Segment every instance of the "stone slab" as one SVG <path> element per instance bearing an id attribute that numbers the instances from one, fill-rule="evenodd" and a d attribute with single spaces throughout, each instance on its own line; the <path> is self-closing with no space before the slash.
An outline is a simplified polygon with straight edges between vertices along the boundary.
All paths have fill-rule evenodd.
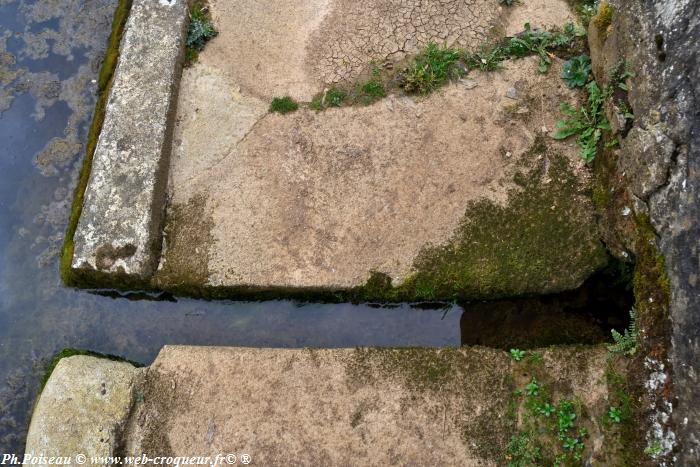
<path id="1" fill-rule="evenodd" d="M 599 265 L 600 245 L 596 242 L 592 203 L 584 195 L 587 174 L 573 141 L 560 142 L 543 135 L 542 128 L 553 129 L 560 116 L 558 108 L 562 101 L 576 102 L 577 94 L 561 84 L 561 63 L 555 63 L 547 75 L 538 74 L 536 57 L 505 63 L 503 70 L 491 73 L 471 72 L 468 82 L 452 84 L 422 99 L 393 94 L 370 106 L 352 106 L 318 112 L 303 107 L 293 114 L 281 115 L 267 112 L 269 103 L 244 93 L 223 68 L 206 64 L 207 49 L 199 63 L 183 72 L 170 177 L 170 204 L 160 268 L 155 277 L 159 287 L 252 287 L 273 290 L 300 288 L 335 290 L 363 285 L 374 271 L 388 275 L 397 286 L 413 275 L 415 261 L 428 247 L 450 244 L 471 203 L 482 200 L 504 205 L 513 186 L 515 171 L 548 166 L 551 157 L 538 148 L 544 140 L 547 150 L 564 159 L 584 188 L 555 201 L 557 206 L 575 238 L 566 252 L 558 250 L 554 233 L 539 261 L 552 265 L 546 278 L 531 278 L 524 271 L 514 285 L 505 285 L 503 295 L 522 294 L 522 284 L 533 284 L 526 293 L 549 293 L 578 287 Z M 560 178 L 549 181 L 545 175 L 540 185 L 542 192 L 562 185 Z M 521 158 L 535 150 L 540 151 L 537 161 L 522 164 Z M 500 265 L 487 266 L 485 270 L 499 270 Z M 504 275 L 516 270 L 510 264 Z"/>
<path id="2" fill-rule="evenodd" d="M 66 465 L 80 465 L 75 456 L 79 454 L 87 456 L 112 456 L 119 440 L 131 407 L 134 383 L 139 370 L 127 363 L 89 356 L 74 356 L 61 359 L 53 371 L 36 404 L 27 436 L 25 454 L 49 457 L 71 457 L 72 462 Z M 41 462 L 33 465 L 47 465 Z M 107 465 L 98 463 L 93 465 Z"/>
<path id="3" fill-rule="evenodd" d="M 72 267 L 76 270 L 129 276 L 138 279 L 147 279 L 154 270 L 160 245 L 161 222 L 164 208 L 169 152 L 188 14 L 187 0 L 134 0 L 121 42 L 120 57 L 114 76 L 103 125 L 96 148 L 82 212 L 74 238 L 75 247 Z"/>
<path id="4" fill-rule="evenodd" d="M 516 429 L 515 414 L 506 415 L 514 390 L 530 381 L 532 366 L 512 361 L 506 352 L 488 348 L 432 349 L 270 349 L 165 346 L 147 372 L 142 392 L 144 397 L 135 406 L 124 439 L 125 455 L 178 456 L 229 454 L 249 455 L 254 466 L 305 465 L 341 466 L 354 465 L 443 465 L 476 466 L 501 465 L 507 444 Z M 607 442 L 598 421 L 608 407 L 608 393 L 604 375 L 607 353 L 604 347 L 551 348 L 543 352 L 541 364 L 536 370 L 539 382 L 552 390 L 552 398 L 576 397 L 586 407 L 589 433 L 583 460 L 597 464 L 614 441 Z"/>

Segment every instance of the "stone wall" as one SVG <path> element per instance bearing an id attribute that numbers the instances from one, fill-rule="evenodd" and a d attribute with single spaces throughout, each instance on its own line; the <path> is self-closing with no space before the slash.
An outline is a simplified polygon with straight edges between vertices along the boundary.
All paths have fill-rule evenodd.
<path id="1" fill-rule="evenodd" d="M 700 142 L 698 45 L 700 41 L 700 3 L 692 0 L 612 0 L 609 5 L 602 4 L 588 29 L 594 73 L 597 81 L 605 86 L 615 82 L 614 69 L 622 60 L 635 75 L 627 80 L 629 91 L 621 93 L 618 105 L 609 104 L 606 111 L 620 144 L 617 149 L 607 150 L 595 167 L 602 182 L 598 196 L 608 229 L 606 241 L 613 251 L 621 257 L 637 256 L 635 288 L 645 342 L 645 365 L 650 376 L 645 385 L 653 405 L 647 439 L 654 451 L 661 449 L 657 457 L 676 458 L 677 465 L 696 465 L 700 460 L 700 394 L 697 390 L 699 370 L 697 360 L 700 353 L 700 254 L 698 247 L 700 236 L 700 211 L 698 195 L 700 180 Z M 632 124 L 621 117 L 625 100 L 634 114 Z M 655 275 L 656 285 L 646 288 L 645 283 L 654 268 L 662 269 Z"/>

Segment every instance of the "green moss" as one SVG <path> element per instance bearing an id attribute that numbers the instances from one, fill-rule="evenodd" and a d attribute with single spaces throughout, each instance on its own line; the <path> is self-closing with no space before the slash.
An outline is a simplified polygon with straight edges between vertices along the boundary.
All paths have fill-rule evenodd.
<path id="1" fill-rule="evenodd" d="M 376 349 L 358 349 L 349 356 L 346 365 L 347 379 L 359 388 L 375 385 L 378 379 L 383 386 L 387 379 L 394 379 L 414 394 L 408 397 L 411 405 L 423 392 L 445 400 L 450 409 L 446 416 L 456 423 L 461 432 L 462 440 L 469 450 L 485 460 L 492 461 L 500 456 L 515 429 L 516 420 L 512 417 L 504 417 L 503 413 L 508 403 L 507 396 L 514 391 L 513 381 L 508 371 L 509 365 L 506 355 L 489 350 L 469 348 L 457 349 L 448 348 L 439 350 L 414 348 L 398 349 Z M 485 394 L 493 398 L 483 407 Z M 474 414 L 474 408 L 481 406 L 478 414 Z"/>
<path id="2" fill-rule="evenodd" d="M 648 349 L 649 345 L 659 345 L 658 339 L 664 342 L 667 338 L 669 322 L 668 315 L 671 294 L 670 283 L 667 273 L 665 259 L 658 250 L 656 244 L 656 235 L 648 217 L 644 215 L 636 217 L 636 262 L 633 281 L 636 309 L 639 328 L 643 330 L 645 338 L 643 343 Z"/>
<path id="3" fill-rule="evenodd" d="M 609 405 L 621 409 L 620 423 L 612 423 L 606 413 L 601 415 L 601 425 L 605 431 L 606 441 L 604 448 L 605 456 L 609 465 L 633 466 L 643 465 L 644 432 L 638 428 L 642 425 L 643 414 L 639 402 L 643 395 L 640 384 L 628 376 L 627 359 L 620 357 L 611 357 L 607 363 L 605 374 L 609 397 Z"/>
<path id="4" fill-rule="evenodd" d="M 181 284 L 187 284 L 198 287 L 205 287 L 209 276 L 208 267 L 208 250 L 214 240 L 211 231 L 214 225 L 211 215 L 203 215 L 205 211 L 206 199 L 201 195 L 195 195 L 185 204 L 173 204 L 168 211 L 168 217 L 164 231 L 167 247 L 164 252 L 164 260 L 161 267 L 156 271 L 153 281 L 159 288 L 167 288 Z M 198 218 L 198 222 L 194 224 L 186 222 L 186 219 Z"/>
<path id="5" fill-rule="evenodd" d="M 607 31 L 612 22 L 614 14 L 614 10 L 612 6 L 607 2 L 602 2 L 598 7 L 597 14 L 593 18 L 593 22 L 597 29 L 599 33 L 603 38 L 607 36 Z"/>
<path id="6" fill-rule="evenodd" d="M 106 90 L 114 72 L 119 56 L 119 45 L 121 38 L 121 34 L 131 8 L 132 0 L 121 0 L 118 4 L 113 18 L 112 29 L 108 42 L 102 66 L 99 73 L 98 81 L 99 91 L 103 92 Z"/>
<path id="7" fill-rule="evenodd" d="M 404 382 L 408 388 L 418 391 L 439 391 L 454 384 L 455 378 L 462 376 L 454 370 L 469 364 L 462 352 L 457 349 L 444 349 L 438 353 L 431 350 L 415 348 L 391 349 L 368 348 L 358 349 L 352 354 L 352 359 L 348 362 L 347 367 L 350 378 L 358 385 L 370 384 L 377 372 L 383 375 L 398 378 Z"/>
<path id="8" fill-rule="evenodd" d="M 581 186 L 577 178 L 571 171 L 565 158 L 549 151 L 542 138 L 538 138 L 515 180 L 522 186 L 511 189 L 505 206 L 486 200 L 475 201 L 470 204 L 454 238 L 445 245 L 428 247 L 421 252 L 414 265 L 415 273 L 402 284 L 390 288 L 388 278 L 374 274 L 365 286 L 354 291 L 357 297 L 395 301 L 408 300 L 450 300 L 491 299 L 577 288 L 584 279 L 607 263 L 607 254 L 597 235 L 597 230 L 584 197 L 580 195 Z M 544 155 L 550 160 L 547 176 L 550 181 L 543 184 L 544 167 L 535 157 Z"/>
<path id="9" fill-rule="evenodd" d="M 60 261 L 60 274 L 63 281 L 66 285 L 78 286 L 81 282 L 81 278 L 72 270 L 71 266 L 74 250 L 74 236 L 82 210 L 85 192 L 91 172 L 93 157 L 104 119 L 107 102 L 113 79 L 113 74 L 118 60 L 121 37 L 131 6 L 132 0 L 120 0 L 114 15 L 111 34 L 109 39 L 105 56 L 99 75 L 99 92 L 90 128 L 87 136 L 86 151 L 75 191 Z"/>
<path id="10" fill-rule="evenodd" d="M 140 363 L 125 359 L 121 357 L 109 354 L 104 354 L 87 350 L 71 348 L 66 348 L 53 357 L 53 359 L 49 363 L 41 379 L 39 394 L 42 391 L 59 362 L 64 358 L 80 355 L 97 357 L 98 358 L 102 358 L 114 361 L 121 361 L 129 363 L 137 367 L 143 367 L 144 365 Z"/>
<path id="11" fill-rule="evenodd" d="M 299 106 L 297 102 L 289 96 L 285 96 L 280 98 L 274 98 L 271 103 L 269 110 L 270 112 L 274 112 L 282 114 L 290 113 L 298 110 Z"/>

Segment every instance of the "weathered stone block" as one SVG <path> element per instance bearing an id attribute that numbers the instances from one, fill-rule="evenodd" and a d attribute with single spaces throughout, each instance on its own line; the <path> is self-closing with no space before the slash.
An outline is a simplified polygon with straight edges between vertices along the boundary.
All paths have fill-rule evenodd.
<path id="1" fill-rule="evenodd" d="M 28 433 L 25 454 L 49 457 L 56 456 L 72 458 L 70 465 L 79 465 L 75 455 L 88 456 L 87 462 L 91 464 L 89 456 L 111 456 L 129 414 L 131 406 L 134 383 L 139 370 L 127 363 L 89 356 L 72 356 L 59 361 L 37 402 Z"/>
<path id="2" fill-rule="evenodd" d="M 187 0 L 134 0 L 122 40 L 119 61 L 114 76 L 103 125 L 94 155 L 91 175 L 86 191 L 83 209 L 74 238 L 75 247 L 72 268 L 84 272 L 99 272 L 141 280 L 150 277 L 156 265 L 159 249 L 172 130 L 188 15 Z"/>

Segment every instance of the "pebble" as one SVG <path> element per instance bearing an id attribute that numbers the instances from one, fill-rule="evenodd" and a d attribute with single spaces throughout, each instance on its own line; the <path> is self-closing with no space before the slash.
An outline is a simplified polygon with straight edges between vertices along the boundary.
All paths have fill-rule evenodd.
<path id="1" fill-rule="evenodd" d="M 461 79 L 460 82 L 466 89 L 470 90 L 478 86 L 478 84 L 475 80 L 469 79 Z"/>
<path id="2" fill-rule="evenodd" d="M 512 99 L 517 100 L 518 98 L 516 89 L 513 87 L 511 87 L 506 90 L 506 97 Z"/>

